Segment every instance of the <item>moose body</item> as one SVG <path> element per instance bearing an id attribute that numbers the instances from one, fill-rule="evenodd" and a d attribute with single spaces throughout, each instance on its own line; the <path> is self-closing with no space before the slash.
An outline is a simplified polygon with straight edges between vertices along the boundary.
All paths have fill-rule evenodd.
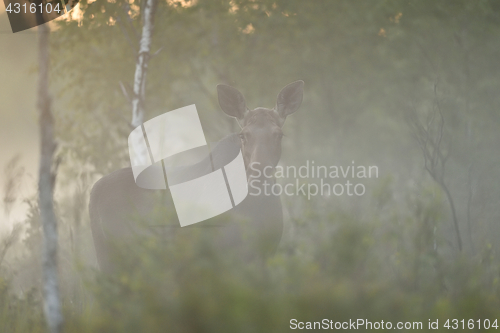
<path id="1" fill-rule="evenodd" d="M 261 191 L 257 194 L 251 189 L 262 186 L 264 181 L 271 182 L 275 179 L 264 179 L 263 168 L 276 167 L 281 155 L 282 127 L 287 116 L 298 109 L 302 101 L 303 81 L 298 81 L 288 85 L 279 93 L 276 107 L 272 109 L 260 108 L 249 110 L 241 93 L 234 88 L 224 85 L 218 85 L 219 103 L 223 111 L 228 115 L 236 118 L 242 129 L 240 133 L 230 134 L 219 142 L 212 150 L 211 155 L 198 163 L 185 167 L 180 174 L 181 179 L 184 175 L 188 179 L 194 174 L 205 174 L 221 168 L 232 160 L 235 151 L 242 151 L 248 182 L 253 183 L 246 198 L 232 209 L 220 215 L 199 223 L 181 228 L 176 215 L 171 213 L 175 210 L 168 190 L 150 190 L 141 188 L 136 185 L 131 167 L 120 169 L 100 179 L 94 186 L 91 192 L 89 210 L 96 254 L 100 268 L 104 271 L 112 271 L 113 265 L 110 246 L 114 240 L 125 242 L 138 231 L 133 221 L 141 220 L 150 223 L 146 229 L 166 240 L 182 235 L 188 235 L 196 229 L 206 235 L 220 255 L 239 249 L 244 249 L 244 253 L 259 257 L 264 257 L 274 254 L 281 239 L 283 228 L 283 218 L 280 196 L 266 195 Z M 164 216 L 160 212 L 170 212 Z"/>

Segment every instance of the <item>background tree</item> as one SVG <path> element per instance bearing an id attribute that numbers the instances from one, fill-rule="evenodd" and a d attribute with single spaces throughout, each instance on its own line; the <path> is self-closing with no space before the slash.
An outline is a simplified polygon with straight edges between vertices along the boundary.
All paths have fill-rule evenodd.
<path id="1" fill-rule="evenodd" d="M 51 333 L 57 333 L 62 332 L 63 319 L 62 314 L 59 291 L 58 264 L 58 242 L 57 219 L 54 210 L 54 189 L 56 178 L 57 163 L 54 164 L 54 156 L 56 148 L 54 137 L 54 122 L 51 110 L 51 99 L 49 93 L 49 27 L 41 22 L 39 13 L 37 17 L 40 24 L 38 28 L 38 62 L 39 68 L 38 101 L 40 132 L 40 158 L 38 192 L 40 213 L 43 230 L 43 252 L 44 302 L 44 311 L 47 324 Z"/>

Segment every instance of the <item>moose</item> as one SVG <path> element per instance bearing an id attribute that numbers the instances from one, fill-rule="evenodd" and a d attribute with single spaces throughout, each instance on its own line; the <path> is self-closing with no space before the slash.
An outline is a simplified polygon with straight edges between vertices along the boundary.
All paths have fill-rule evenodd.
<path id="1" fill-rule="evenodd" d="M 275 107 L 271 109 L 260 107 L 250 110 L 247 106 L 242 93 L 230 86 L 221 84 L 217 86 L 219 104 L 225 114 L 236 119 L 241 128 L 241 132 L 228 135 L 213 147 L 209 164 L 205 160 L 186 168 L 187 172 L 210 165 L 215 169 L 223 167 L 229 160 L 230 153 L 241 149 L 248 182 L 253 182 L 252 187 L 260 186 L 263 182 L 263 177 L 276 167 L 281 157 L 282 128 L 287 117 L 298 110 L 302 102 L 304 82 L 299 80 L 284 87 L 278 95 Z M 131 166 L 116 171 L 98 180 L 93 187 L 90 196 L 89 209 L 92 233 L 99 267 L 104 272 L 112 272 L 114 265 L 111 254 L 111 243 L 117 239 L 125 242 L 134 232 L 134 219 L 153 220 L 152 214 L 158 204 L 175 213 L 171 198 L 164 198 L 168 190 L 150 190 L 141 188 L 136 185 Z M 150 226 L 154 234 L 164 234 L 166 239 L 182 233 L 187 233 L 195 228 L 212 235 L 211 240 L 221 253 L 233 252 L 238 248 L 245 248 L 245 252 L 257 257 L 264 258 L 274 254 L 281 240 L 283 229 L 283 215 L 280 197 L 275 195 L 253 194 L 249 189 L 249 195 L 238 205 L 227 212 L 197 224 L 181 228 L 175 214 L 168 214 L 169 218 L 161 226 L 155 225 Z M 267 173 L 262 172 L 266 167 Z"/>

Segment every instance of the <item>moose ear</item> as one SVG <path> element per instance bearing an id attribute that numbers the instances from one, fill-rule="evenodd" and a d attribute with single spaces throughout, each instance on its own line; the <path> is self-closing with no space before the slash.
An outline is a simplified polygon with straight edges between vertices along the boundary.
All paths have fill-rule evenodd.
<path id="1" fill-rule="evenodd" d="M 289 84 L 282 89 L 277 98 L 276 110 L 280 118 L 281 124 L 282 126 L 287 116 L 297 111 L 301 105 L 303 97 L 303 93 L 304 81 L 300 80 Z"/>
<path id="2" fill-rule="evenodd" d="M 222 84 L 217 85 L 218 97 L 219 104 L 221 108 L 226 114 L 239 120 L 243 120 L 245 114 L 247 110 L 245 100 L 242 94 L 236 89 L 230 86 Z"/>

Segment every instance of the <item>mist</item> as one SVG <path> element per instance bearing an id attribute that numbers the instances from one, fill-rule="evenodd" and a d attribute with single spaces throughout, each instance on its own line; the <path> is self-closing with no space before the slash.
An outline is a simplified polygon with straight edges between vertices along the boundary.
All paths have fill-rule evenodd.
<path id="1" fill-rule="evenodd" d="M 499 313 L 500 231 L 499 111 L 500 107 L 500 8 L 496 0 L 462 1 L 159 1 L 153 11 L 154 26 L 148 28 L 144 1 L 79 1 L 78 15 L 50 22 L 50 90 L 55 127 L 57 173 L 54 205 L 59 231 L 59 273 L 65 332 L 283 332 L 296 329 L 339 329 L 343 323 L 364 319 L 357 329 L 372 330 L 384 320 L 384 329 L 410 329 L 404 323 L 421 323 L 423 330 L 456 328 L 477 331 L 496 324 Z M 0 117 L 1 214 L 0 235 L 0 332 L 46 332 L 42 306 L 42 236 L 36 186 L 39 155 L 36 104 L 36 28 L 11 35 L 6 12 L 0 15 L 0 69 L 2 73 Z M 175 172 L 190 180 L 218 172 L 229 191 L 228 211 L 181 229 L 179 211 L 172 182 L 163 172 L 164 190 L 141 189 L 131 166 L 129 135 L 136 126 L 195 103 L 202 130 L 211 150 L 210 158 Z M 247 176 L 253 171 L 257 184 L 248 177 L 248 198 L 239 209 L 227 164 L 235 158 L 224 155 L 229 148 L 240 149 Z M 145 158 L 156 162 L 146 125 L 138 132 L 145 135 Z M 151 29 L 149 50 L 140 47 L 145 28 Z"/>

